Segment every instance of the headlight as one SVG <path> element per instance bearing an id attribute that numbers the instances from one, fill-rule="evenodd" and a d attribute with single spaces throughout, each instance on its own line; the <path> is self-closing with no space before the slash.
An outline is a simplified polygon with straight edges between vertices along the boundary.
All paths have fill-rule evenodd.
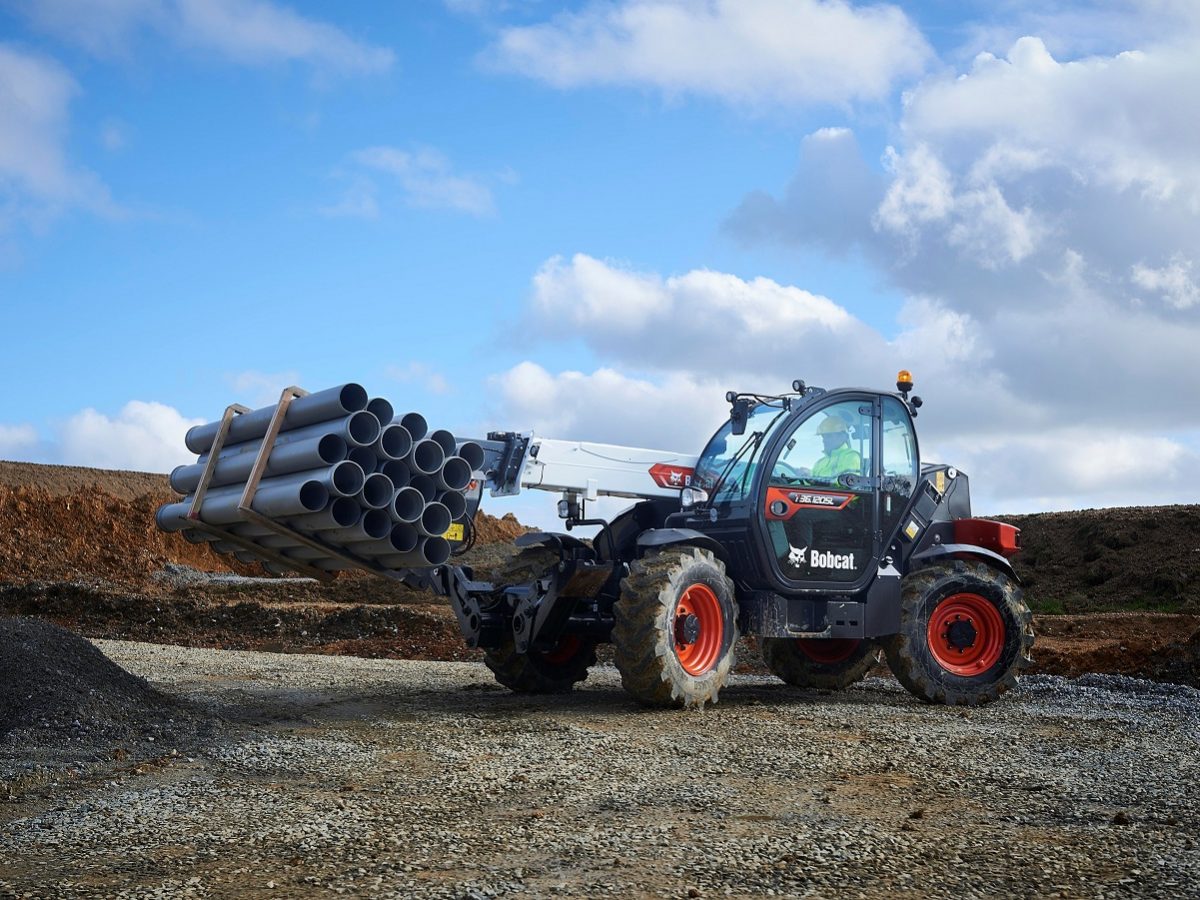
<path id="1" fill-rule="evenodd" d="M 708 493 L 704 490 L 699 488 L 690 487 L 681 490 L 681 507 L 686 509 L 708 501 L 709 497 Z"/>

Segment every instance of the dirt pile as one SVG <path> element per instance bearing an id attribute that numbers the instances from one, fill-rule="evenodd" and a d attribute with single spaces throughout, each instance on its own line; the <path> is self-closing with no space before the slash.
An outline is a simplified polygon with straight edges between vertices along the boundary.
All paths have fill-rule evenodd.
<path id="1" fill-rule="evenodd" d="M 24 618 L 4 618 L 0 620 L 0 750 L 23 744 L 63 746 L 85 754 L 91 750 L 112 750 L 115 745 L 134 743 L 168 746 L 196 733 L 197 711 L 151 687 L 145 680 L 130 674 L 112 662 L 87 640 L 48 622 Z"/>
<path id="2" fill-rule="evenodd" d="M 1102 509 L 1001 517 L 1021 529 L 1022 552 L 1013 561 L 1024 586 L 1034 611 L 1080 613 L 1097 611 L 1141 609 L 1200 613 L 1200 506 L 1175 506 Z"/>

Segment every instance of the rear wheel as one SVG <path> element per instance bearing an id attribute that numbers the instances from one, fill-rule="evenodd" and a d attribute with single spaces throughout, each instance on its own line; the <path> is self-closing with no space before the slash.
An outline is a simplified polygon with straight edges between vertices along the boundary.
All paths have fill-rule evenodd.
<path id="1" fill-rule="evenodd" d="M 735 591 L 723 565 L 710 551 L 685 547 L 685 553 L 668 552 L 633 562 L 629 576 L 622 582 L 620 598 L 614 609 L 614 659 L 624 686 L 639 702 L 651 706 L 701 706 L 715 702 L 733 667 L 737 635 Z"/>
<path id="2" fill-rule="evenodd" d="M 912 694 L 928 702 L 955 705 L 979 705 L 994 700 L 1015 684 L 1018 673 L 1030 665 L 1034 638 L 1030 612 L 1024 602 L 1022 591 L 1013 579 L 982 562 L 953 561 L 918 570 L 903 579 L 901 631 L 884 642 L 889 666 L 898 679 Z"/>
<path id="3" fill-rule="evenodd" d="M 878 660 L 879 646 L 874 640 L 846 639 L 763 638 L 761 642 L 763 658 L 770 671 L 789 685 L 805 688 L 842 689 L 862 679 Z"/>
<path id="4" fill-rule="evenodd" d="M 485 653 L 485 663 L 500 684 L 520 693 L 562 693 L 571 691 L 574 685 L 585 680 L 590 666 L 596 663 L 595 642 L 572 635 L 564 635 L 555 647 L 548 650 L 521 653 L 516 650 L 513 636 L 509 631 L 500 647 L 488 649 Z M 522 550 L 498 573 L 497 582 L 501 587 L 538 581 L 559 563 L 559 553 L 549 548 L 537 546 Z"/>

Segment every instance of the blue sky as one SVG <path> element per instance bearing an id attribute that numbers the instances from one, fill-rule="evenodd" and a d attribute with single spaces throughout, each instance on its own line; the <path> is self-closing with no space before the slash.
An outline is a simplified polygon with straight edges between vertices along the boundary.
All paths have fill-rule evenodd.
<path id="1" fill-rule="evenodd" d="M 1188 2 L 855 4 L 814 0 L 620 0 L 563 4 L 469 0 L 327 5 L 246 0 L 46 0 L 0 3 L 0 457 L 163 470 L 183 460 L 181 429 L 237 400 L 260 404 L 293 379 L 312 389 L 351 379 L 462 432 L 499 428 L 695 451 L 720 419 L 725 388 L 783 388 L 792 378 L 888 386 L 899 363 L 917 372 L 926 450 L 967 468 L 990 511 L 1196 500 L 1197 414 L 1178 411 L 1200 385 L 1190 356 L 1199 339 L 1200 177 L 1196 161 L 1198 15 Z"/>

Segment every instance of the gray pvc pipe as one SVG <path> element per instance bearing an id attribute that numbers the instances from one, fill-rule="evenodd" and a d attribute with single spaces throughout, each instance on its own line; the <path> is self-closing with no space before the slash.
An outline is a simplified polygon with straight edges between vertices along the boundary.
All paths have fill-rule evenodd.
<path id="1" fill-rule="evenodd" d="M 482 446 L 474 441 L 466 441 L 459 444 L 456 450 L 456 454 L 466 460 L 471 468 L 472 472 L 480 471 L 484 463 L 484 452 Z"/>
<path id="2" fill-rule="evenodd" d="M 273 448 L 267 462 L 265 476 L 270 477 L 332 465 L 346 459 L 349 448 L 344 438 L 333 434 L 324 434 Z M 258 454 L 245 453 L 218 458 L 209 487 L 217 487 L 245 481 L 251 473 Z M 199 484 L 206 466 L 203 462 L 178 467 L 170 473 L 169 480 L 172 489 L 183 495 L 194 491 Z"/>
<path id="3" fill-rule="evenodd" d="M 398 489 L 409 485 L 411 477 L 411 472 L 408 464 L 400 460 L 383 460 L 377 466 L 375 470 L 387 476 L 392 482 L 394 487 Z"/>
<path id="4" fill-rule="evenodd" d="M 440 444 L 430 439 L 426 439 L 415 442 L 409 455 L 405 460 L 414 473 L 433 475 L 441 468 L 445 460 L 445 454 Z"/>
<path id="5" fill-rule="evenodd" d="M 288 520 L 287 524 L 300 531 L 316 533 L 324 530 L 351 527 L 357 524 L 364 513 L 355 499 L 346 497 L 334 498 L 324 510 L 303 516 L 298 516 Z M 239 529 L 248 527 L 261 529 L 260 525 L 235 526 Z"/>
<path id="6" fill-rule="evenodd" d="M 274 444 L 274 448 L 328 434 L 333 434 L 344 439 L 350 448 L 372 445 L 378 438 L 381 428 L 379 421 L 370 413 L 364 410 L 341 418 L 315 424 L 279 434 Z M 258 453 L 262 444 L 261 437 L 252 440 L 223 446 L 218 458 L 223 459 L 247 453 Z M 204 453 L 197 458 L 199 463 L 206 462 L 210 454 Z"/>
<path id="7" fill-rule="evenodd" d="M 217 541 L 217 537 L 201 530 L 193 528 L 186 528 L 181 533 L 185 540 L 194 544 L 209 543 Z"/>
<path id="8" fill-rule="evenodd" d="M 388 509 L 393 521 L 409 523 L 416 522 L 422 515 L 426 502 L 420 491 L 412 487 L 405 487 L 397 490 Z"/>
<path id="9" fill-rule="evenodd" d="M 432 502 L 435 498 L 438 491 L 436 481 L 431 477 L 427 475 L 414 474 L 410 479 L 409 486 L 415 488 L 421 492 L 426 502 Z"/>
<path id="10" fill-rule="evenodd" d="M 442 565 L 450 558 L 451 550 L 449 542 L 440 537 L 428 537 L 422 539 L 416 549 L 406 554 L 399 554 L 377 557 L 377 562 L 391 569 L 424 568 Z"/>
<path id="11" fill-rule="evenodd" d="M 236 559 L 242 563 L 251 564 L 263 561 L 260 557 L 251 552 L 243 550 L 236 550 L 233 554 Z"/>
<path id="12" fill-rule="evenodd" d="M 367 476 L 361 490 L 355 495 L 355 499 L 362 505 L 370 509 L 382 509 L 389 505 L 395 492 L 392 482 L 384 475 L 377 472 Z"/>
<path id="13" fill-rule="evenodd" d="M 370 557 L 411 552 L 417 545 L 419 536 L 415 528 L 411 525 L 403 523 L 396 523 L 385 537 L 378 540 L 366 542 L 357 542 L 345 545 L 348 551 L 359 556 Z"/>
<path id="14" fill-rule="evenodd" d="M 379 458 L 372 447 L 356 447 L 349 450 L 347 458 L 361 466 L 366 474 L 377 470 L 379 462 Z"/>
<path id="15" fill-rule="evenodd" d="M 339 546 L 351 543 L 381 539 L 387 536 L 393 525 L 390 514 L 385 509 L 371 509 L 366 511 L 356 525 L 341 529 L 333 529 L 322 531 L 317 537 L 330 544 Z"/>
<path id="16" fill-rule="evenodd" d="M 466 509 L 466 498 L 462 493 L 454 491 L 445 491 L 438 495 L 437 500 L 447 507 L 450 512 L 452 521 L 457 521 L 465 515 Z"/>
<path id="17" fill-rule="evenodd" d="M 449 529 L 452 520 L 449 509 L 443 504 L 435 501 L 427 504 L 422 512 L 420 519 L 414 523 L 418 531 L 423 535 L 430 537 L 442 536 Z"/>
<path id="18" fill-rule="evenodd" d="M 472 470 L 468 462 L 460 457 L 452 456 L 445 461 L 443 467 L 433 476 L 441 489 L 453 491 L 460 491 L 465 489 L 471 480 Z"/>
<path id="19" fill-rule="evenodd" d="M 410 452 L 413 442 L 410 434 L 404 426 L 395 424 L 384 427 L 379 438 L 371 447 L 378 457 L 393 460 L 401 460 Z"/>
<path id="20" fill-rule="evenodd" d="M 393 406 L 389 401 L 382 397 L 376 397 L 369 400 L 367 404 L 366 409 L 376 416 L 379 421 L 385 426 L 393 420 L 395 413 Z"/>
<path id="21" fill-rule="evenodd" d="M 294 399 L 289 404 L 281 429 L 285 431 L 342 417 L 366 408 L 368 401 L 367 393 L 361 385 L 348 383 Z M 232 418 L 228 435 L 228 442 L 237 443 L 264 437 L 278 405 L 271 405 Z M 219 420 L 188 429 L 184 443 L 190 451 L 198 454 L 208 451 L 220 427 Z"/>
<path id="22" fill-rule="evenodd" d="M 446 457 L 454 455 L 456 448 L 456 440 L 454 436 L 450 431 L 443 429 L 438 429 L 427 435 L 427 438 L 438 443 Z"/>
<path id="23" fill-rule="evenodd" d="M 324 508 L 329 500 L 329 492 L 319 481 L 308 479 L 297 479 L 295 474 L 262 482 L 252 502 L 252 509 L 265 516 L 279 518 L 315 512 Z M 213 525 L 231 525 L 244 520 L 238 506 L 242 493 L 240 485 L 215 490 L 206 496 L 200 511 L 200 520 Z M 176 531 L 188 527 L 187 514 L 191 505 L 190 498 L 179 502 L 163 505 L 156 513 L 156 522 L 163 531 Z"/>
<path id="24" fill-rule="evenodd" d="M 409 412 L 400 416 L 397 421 L 408 430 L 414 442 L 418 441 L 424 438 L 428 431 L 428 424 L 426 419 L 420 413 L 414 412 Z"/>

